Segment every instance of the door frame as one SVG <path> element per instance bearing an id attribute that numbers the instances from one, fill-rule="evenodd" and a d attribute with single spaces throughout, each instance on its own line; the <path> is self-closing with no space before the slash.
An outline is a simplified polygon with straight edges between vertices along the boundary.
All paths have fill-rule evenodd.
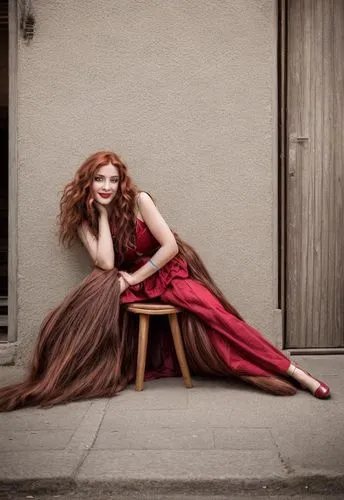
<path id="1" fill-rule="evenodd" d="M 286 237 L 286 161 L 287 143 L 286 139 L 287 91 L 287 7 L 287 0 L 278 0 L 278 62 L 277 66 L 278 72 L 278 222 L 278 306 L 281 310 L 282 334 L 282 341 L 284 349 L 286 344 Z"/>

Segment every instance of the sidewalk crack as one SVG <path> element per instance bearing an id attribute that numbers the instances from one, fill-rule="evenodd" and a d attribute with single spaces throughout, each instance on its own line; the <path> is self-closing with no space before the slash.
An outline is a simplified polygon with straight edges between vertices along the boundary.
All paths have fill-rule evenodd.
<path id="1" fill-rule="evenodd" d="M 110 398 L 109 397 L 105 405 L 102 410 L 102 414 L 99 422 L 98 423 L 98 427 L 92 440 L 91 444 L 85 448 L 84 449 L 81 455 L 81 457 L 75 470 L 73 474 L 73 477 L 75 480 L 80 470 L 89 454 L 90 450 L 92 450 L 94 444 L 97 438 L 106 413 L 110 402 Z M 90 410 L 92 406 L 90 406 L 89 410 Z"/>
<path id="2" fill-rule="evenodd" d="M 71 441 L 82 425 L 90 409 L 91 405 L 92 404 L 90 404 L 83 414 L 78 426 L 73 431 L 69 439 L 64 448 L 64 450 L 66 450 L 67 451 Z"/>
<path id="3" fill-rule="evenodd" d="M 295 469 L 291 466 L 290 462 L 283 457 L 277 443 L 271 430 L 270 428 L 269 431 L 274 447 L 275 446 L 277 453 L 278 458 L 282 466 L 283 471 L 288 475 L 295 473 Z"/>

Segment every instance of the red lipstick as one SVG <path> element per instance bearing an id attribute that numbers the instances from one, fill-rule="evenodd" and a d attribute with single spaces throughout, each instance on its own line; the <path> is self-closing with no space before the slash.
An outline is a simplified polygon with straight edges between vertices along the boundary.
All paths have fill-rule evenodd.
<path id="1" fill-rule="evenodd" d="M 107 198 L 111 197 L 111 193 L 97 193 L 103 198 Z"/>

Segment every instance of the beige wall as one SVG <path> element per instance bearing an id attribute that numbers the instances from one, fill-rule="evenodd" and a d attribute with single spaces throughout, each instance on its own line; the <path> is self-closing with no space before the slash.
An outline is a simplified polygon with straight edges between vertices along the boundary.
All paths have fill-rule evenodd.
<path id="1" fill-rule="evenodd" d="M 273 199 L 275 122 L 274 117 L 275 75 L 275 2 L 271 0 L 204 1 L 194 0 L 59 0 L 52 2 L 34 0 L 34 6 L 37 24 L 35 37 L 29 45 L 20 40 L 18 66 L 18 196 L 19 200 L 18 247 L 18 363 L 26 358 L 44 316 L 87 271 L 87 260 L 81 248 L 66 252 L 58 247 L 55 235 L 55 221 L 60 191 L 86 156 L 100 149 L 113 149 L 126 161 L 136 182 L 154 195 L 162 212 L 172 227 L 197 248 L 215 278 L 231 300 L 251 323 L 265 332 L 274 342 L 273 313 L 276 301 L 273 276 L 274 262 L 274 203 Z"/>

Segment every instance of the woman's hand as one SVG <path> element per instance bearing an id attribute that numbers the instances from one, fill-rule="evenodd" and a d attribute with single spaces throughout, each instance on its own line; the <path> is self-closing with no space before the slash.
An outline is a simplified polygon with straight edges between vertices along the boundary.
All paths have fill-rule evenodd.
<path id="1" fill-rule="evenodd" d="M 124 271 L 119 271 L 119 273 L 122 278 L 127 284 L 128 288 L 130 286 L 136 285 L 137 283 L 135 280 L 135 279 L 132 274 L 128 273 Z"/>
<path id="2" fill-rule="evenodd" d="M 129 286 L 127 282 L 120 276 L 119 278 L 120 288 L 120 294 L 122 294 Z"/>
<path id="3" fill-rule="evenodd" d="M 95 207 L 99 214 L 100 215 L 102 215 L 108 217 L 108 212 L 105 206 L 104 206 L 100 203 L 94 200 L 92 200 L 91 204 Z"/>

